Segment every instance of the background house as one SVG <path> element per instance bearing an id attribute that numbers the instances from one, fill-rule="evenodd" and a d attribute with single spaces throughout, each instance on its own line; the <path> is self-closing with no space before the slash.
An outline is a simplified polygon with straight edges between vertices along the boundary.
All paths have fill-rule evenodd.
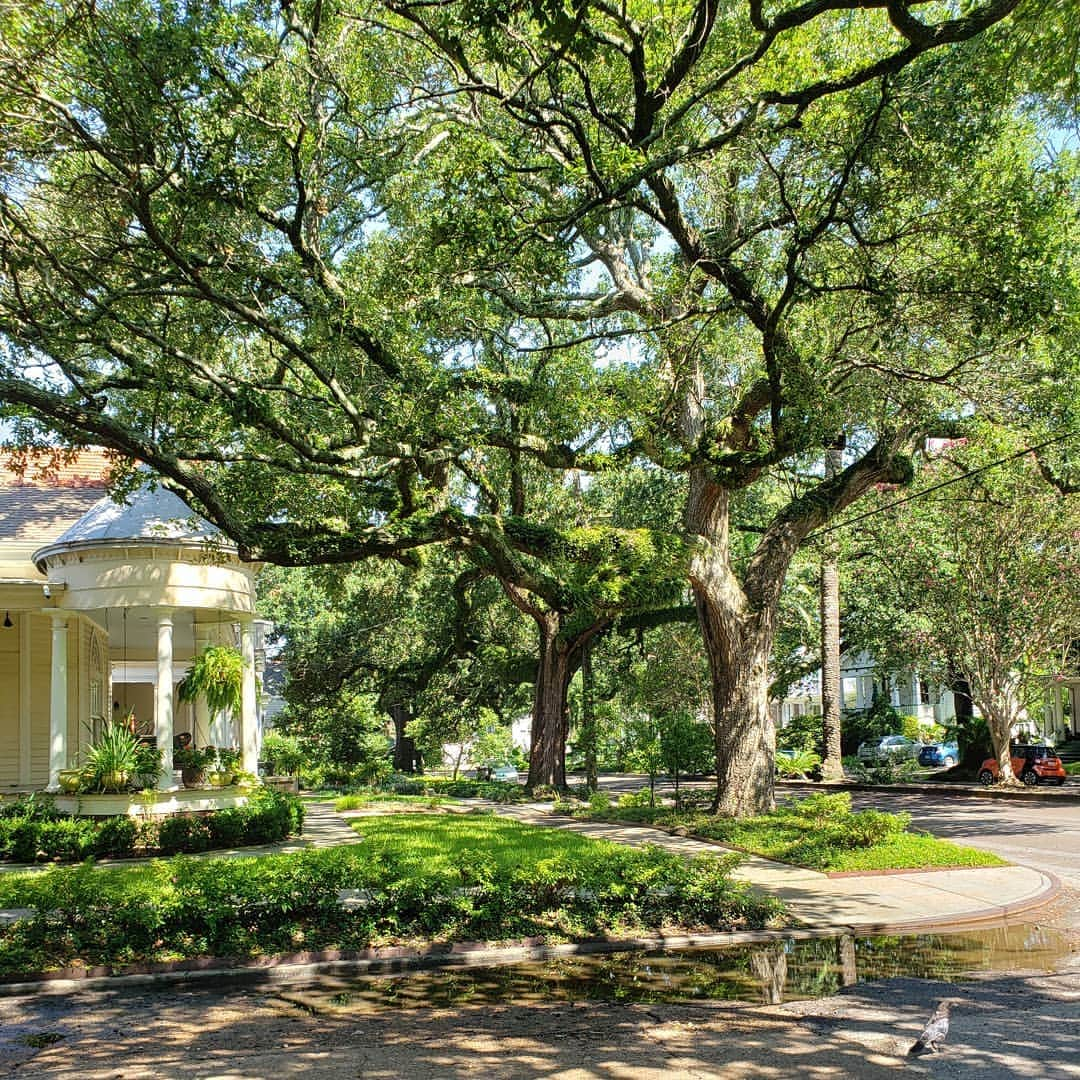
<path id="1" fill-rule="evenodd" d="M 140 732 L 156 739 L 166 766 L 159 786 L 171 788 L 173 735 L 189 731 L 197 744 L 235 743 L 241 749 L 244 770 L 256 772 L 259 746 L 257 625 L 254 617 L 256 565 L 241 562 L 235 548 L 177 497 L 148 480 L 121 504 L 105 497 L 109 459 L 97 451 L 85 451 L 67 463 L 28 468 L 23 476 L 8 466 L 0 468 L 0 770 L 0 791 L 57 787 L 60 770 L 72 767 L 108 718 L 133 712 Z M 203 703 L 179 705 L 175 690 L 193 656 L 208 644 L 237 644 L 245 659 L 243 710 L 235 725 L 213 731 Z"/>

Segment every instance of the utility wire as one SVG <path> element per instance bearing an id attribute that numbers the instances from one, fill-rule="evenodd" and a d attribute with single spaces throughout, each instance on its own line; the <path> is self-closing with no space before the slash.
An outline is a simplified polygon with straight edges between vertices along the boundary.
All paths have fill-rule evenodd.
<path id="1" fill-rule="evenodd" d="M 1078 432 L 1073 429 L 1055 437 L 1013 453 L 988 464 L 965 472 L 900 499 L 832 526 L 815 530 L 808 538 L 816 538 L 851 526 L 871 517 L 884 513 L 936 491 L 968 479 L 1016 459 L 1076 436 Z"/>

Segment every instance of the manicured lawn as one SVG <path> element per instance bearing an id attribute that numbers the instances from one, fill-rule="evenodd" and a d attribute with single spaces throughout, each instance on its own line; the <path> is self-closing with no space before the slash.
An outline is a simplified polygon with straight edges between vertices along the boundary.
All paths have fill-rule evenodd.
<path id="1" fill-rule="evenodd" d="M 716 841 L 753 854 L 823 872 L 864 870 L 988 866 L 1005 865 L 1005 861 L 992 853 L 956 844 L 908 829 L 909 815 L 895 815 L 873 810 L 852 812 L 849 793 L 821 794 L 783 804 L 772 813 L 753 818 L 736 820 L 699 813 L 681 815 L 670 809 L 633 807 L 598 813 L 580 810 L 578 814 L 606 820 L 650 821 L 662 826 L 684 826 L 691 834 Z"/>
<path id="2" fill-rule="evenodd" d="M 451 805 L 456 801 L 447 796 L 421 795 L 402 795 L 391 793 L 372 792 L 345 795 L 334 798 L 334 807 L 336 811 L 341 812 L 363 808 L 374 805 L 388 804 L 409 806 L 432 807 Z"/>
<path id="3" fill-rule="evenodd" d="M 656 929 L 757 927 L 777 921 L 783 910 L 778 901 L 757 896 L 727 876 L 737 857 L 705 857 L 691 861 L 651 847 L 642 850 L 484 815 L 413 814 L 364 819 L 356 823 L 364 842 L 353 846 L 266 857 L 198 860 L 180 857 L 132 867 L 58 867 L 37 873 L 0 875 L 0 907 L 31 907 L 41 914 L 0 930 L 0 977 L 76 964 L 105 965 L 211 956 L 246 956 L 432 940 L 495 940 L 537 935 L 562 940 Z M 339 890 L 349 890 L 356 904 L 348 911 L 339 904 Z"/>

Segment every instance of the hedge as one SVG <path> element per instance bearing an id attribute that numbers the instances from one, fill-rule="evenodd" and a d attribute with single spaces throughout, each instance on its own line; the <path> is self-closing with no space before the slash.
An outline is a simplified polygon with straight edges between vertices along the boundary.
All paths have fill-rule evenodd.
<path id="1" fill-rule="evenodd" d="M 246 806 L 220 810 L 197 816 L 178 815 L 156 820 L 139 820 L 126 816 L 106 818 L 70 817 L 57 812 L 48 802 L 35 797 L 5 806 L 0 813 L 0 860 L 18 862 L 58 861 L 65 862 L 106 856 L 129 857 L 139 854 L 167 855 L 262 844 L 277 841 L 300 832 L 305 812 L 301 800 L 290 794 L 266 788 L 255 791 Z"/>
<path id="2" fill-rule="evenodd" d="M 108 868 L 56 867 L 35 875 L 0 875 L 0 904 L 32 908 L 37 914 L 0 930 L 0 978 L 74 963 L 107 965 L 211 956 L 236 957 L 425 940 L 500 940 L 533 935 L 578 938 L 664 927 L 729 928 L 766 925 L 781 916 L 782 904 L 729 879 L 737 858 L 706 856 L 691 860 L 653 848 L 640 850 L 560 833 L 567 850 L 542 857 L 530 856 L 529 827 L 512 822 L 498 823 L 498 838 L 523 856 L 499 866 L 485 850 L 493 824 L 479 820 L 476 848 L 458 850 L 452 865 L 414 859 L 399 851 L 398 829 L 384 821 L 384 841 L 256 858 L 159 860 L 140 866 Z M 418 834 L 463 829 L 474 823 L 433 817 L 427 823 L 410 819 L 401 826 Z"/>

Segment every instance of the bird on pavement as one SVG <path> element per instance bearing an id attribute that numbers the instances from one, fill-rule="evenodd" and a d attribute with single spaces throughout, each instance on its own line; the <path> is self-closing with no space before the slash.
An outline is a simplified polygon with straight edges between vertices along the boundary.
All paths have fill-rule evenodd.
<path id="1" fill-rule="evenodd" d="M 940 1000 L 919 1037 L 909 1050 L 908 1055 L 916 1055 L 928 1052 L 937 1052 L 941 1043 L 945 1041 L 949 1028 L 949 1015 L 951 1006 L 955 1003 L 955 999 L 947 998 Z"/>

